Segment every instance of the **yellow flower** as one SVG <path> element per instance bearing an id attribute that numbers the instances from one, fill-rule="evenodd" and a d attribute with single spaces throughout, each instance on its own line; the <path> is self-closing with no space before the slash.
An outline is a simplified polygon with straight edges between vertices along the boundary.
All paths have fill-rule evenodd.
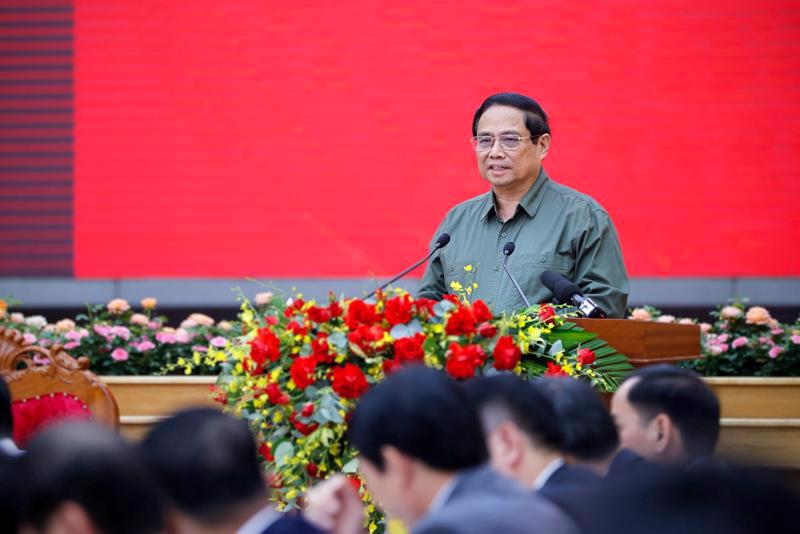
<path id="1" fill-rule="evenodd" d="M 455 280 L 451 282 L 450 286 L 454 291 L 459 292 L 463 290 L 463 285 L 459 282 Z"/>
<path id="2" fill-rule="evenodd" d="M 281 423 L 283 420 L 283 413 L 279 411 L 276 411 L 273 415 L 273 421 L 277 424 Z"/>
<path id="3" fill-rule="evenodd" d="M 473 268 L 471 264 L 469 265 L 465 265 L 464 267 L 464 271 L 469 272 L 471 272 Z"/>

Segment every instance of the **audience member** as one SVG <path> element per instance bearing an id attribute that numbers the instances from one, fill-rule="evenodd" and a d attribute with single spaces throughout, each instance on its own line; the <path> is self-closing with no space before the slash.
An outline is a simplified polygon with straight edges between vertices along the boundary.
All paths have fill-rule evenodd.
<path id="1" fill-rule="evenodd" d="M 567 464 L 583 466 L 600 476 L 605 476 L 611 462 L 616 455 L 619 447 L 619 440 L 614 422 L 608 410 L 597 392 L 586 381 L 570 378 L 543 378 L 538 381 L 553 405 L 557 422 L 562 434 L 561 452 Z"/>
<path id="2" fill-rule="evenodd" d="M 493 376 L 474 379 L 465 384 L 465 389 L 479 410 L 490 453 L 492 466 L 501 473 L 518 481 L 525 486 L 536 490 L 546 497 L 559 503 L 569 499 L 570 494 L 587 486 L 598 483 L 601 478 L 584 467 L 568 465 L 565 461 L 562 449 L 565 439 L 554 407 L 540 383 L 526 381 L 512 374 L 502 374 Z"/>
<path id="3" fill-rule="evenodd" d="M 611 412 L 618 429 L 621 445 L 650 461 L 668 464 L 692 464 L 713 455 L 719 435 L 719 403 L 713 391 L 694 373 L 668 365 L 658 365 L 643 368 L 633 373 L 612 397 Z"/>
<path id="4" fill-rule="evenodd" d="M 13 418 L 10 391 L 5 381 L 0 375 L 0 462 L 6 457 L 14 457 L 22 454 L 12 439 L 13 431 Z"/>
<path id="5" fill-rule="evenodd" d="M 21 491 L 21 532 L 48 534 L 143 534 L 160 532 L 163 526 L 162 510 L 155 483 L 149 476 L 136 450 L 123 441 L 110 430 L 85 422 L 64 424 L 43 431 L 32 440 L 19 465 L 21 475 L 17 482 Z"/>
<path id="6" fill-rule="evenodd" d="M 577 532 L 572 522 L 554 506 L 512 481 L 502 477 L 485 464 L 488 455 L 479 419 L 463 390 L 444 373 L 426 367 L 410 367 L 394 373 L 383 382 L 375 386 L 361 398 L 350 421 L 349 438 L 360 454 L 359 468 L 372 495 L 390 516 L 402 520 L 414 534 L 447 533 L 484 533 L 494 531 L 508 533 L 556 533 Z M 340 534 L 362 531 L 360 501 L 346 479 L 337 476 L 311 491 L 307 513 L 319 524 Z"/>
<path id="7" fill-rule="evenodd" d="M 15 486 L 17 478 L 15 471 L 22 453 L 17 447 L 12 439 L 13 431 L 13 420 L 10 391 L 4 379 L 0 375 L 0 532 L 15 532 L 17 525 L 18 503 L 18 493 Z"/>
<path id="8" fill-rule="evenodd" d="M 274 510 L 269 500 L 268 490 L 257 459 L 257 448 L 247 423 L 213 409 L 198 408 L 183 411 L 156 425 L 141 443 L 141 450 L 149 467 L 157 479 L 164 494 L 167 534 L 221 533 L 253 534 L 314 533 L 319 532 L 301 517 L 281 514 Z"/>

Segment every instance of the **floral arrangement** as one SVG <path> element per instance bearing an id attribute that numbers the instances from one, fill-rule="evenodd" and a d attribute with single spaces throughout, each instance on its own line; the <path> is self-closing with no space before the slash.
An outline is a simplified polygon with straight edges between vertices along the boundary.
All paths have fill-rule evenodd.
<path id="1" fill-rule="evenodd" d="M 458 380 L 498 372 L 512 372 L 522 376 L 559 375 L 583 378 L 602 391 L 613 391 L 631 368 L 626 358 L 592 334 L 566 321 L 552 305 L 535 306 L 525 312 L 495 317 L 481 300 L 471 303 L 452 295 L 441 301 L 414 298 L 400 291 L 389 294 L 379 293 L 374 301 L 358 299 L 340 300 L 332 296 L 325 303 L 306 302 L 301 297 L 285 302 L 278 298 L 254 306 L 244 300 L 241 315 L 243 336 L 230 340 L 225 347 L 209 347 L 204 356 L 205 366 L 222 365 L 214 396 L 230 411 L 250 422 L 260 442 L 260 452 L 272 476 L 273 495 L 284 511 L 299 507 L 301 496 L 314 481 L 334 472 L 346 472 L 359 489 L 356 454 L 346 440 L 347 419 L 358 398 L 374 384 L 405 364 L 422 364 L 443 370 Z M 360 488 L 369 514 L 367 522 L 370 533 L 384 527 L 364 488 Z"/>
<path id="2" fill-rule="evenodd" d="M 177 329 L 167 326 L 165 317 L 155 314 L 156 298 L 144 298 L 140 303 L 141 311 L 134 311 L 128 302 L 122 299 L 115 299 L 104 305 L 89 305 L 86 312 L 72 319 L 66 318 L 50 325 L 41 315 L 25 316 L 19 312 L 9 312 L 7 302 L 0 299 L 0 324 L 21 331 L 27 344 L 45 347 L 61 345 L 74 356 L 88 356 L 91 368 L 96 374 L 111 375 L 146 375 L 176 373 L 217 375 L 220 369 L 203 365 L 202 358 L 195 355 L 206 351 L 208 346 L 217 347 L 225 346 L 228 337 L 235 335 L 234 324 L 225 321 L 217 323 L 205 314 L 191 314 Z M 46 359 L 42 358 L 36 362 L 45 365 Z"/>
<path id="3" fill-rule="evenodd" d="M 767 309 L 759 306 L 748 307 L 743 299 L 719 307 L 711 314 L 716 320 L 712 323 L 699 323 L 703 335 L 702 342 L 704 358 L 682 364 L 706 376 L 758 376 L 762 377 L 789 376 L 800 376 L 800 319 L 791 324 L 782 324 L 772 317 Z M 692 319 L 678 319 L 651 307 L 633 309 L 631 319 L 694 324 L 698 322 Z"/>

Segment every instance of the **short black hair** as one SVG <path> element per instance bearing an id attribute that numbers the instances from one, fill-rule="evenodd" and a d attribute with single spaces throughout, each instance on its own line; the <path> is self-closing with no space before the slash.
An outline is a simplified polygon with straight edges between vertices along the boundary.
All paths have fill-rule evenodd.
<path id="1" fill-rule="evenodd" d="M 384 461 L 380 448 L 389 445 L 437 470 L 453 472 L 477 466 L 488 460 L 488 452 L 478 416 L 465 394 L 454 380 L 441 371 L 415 364 L 393 373 L 361 397 L 349 423 L 348 438 L 360 454 L 380 470 L 384 470 Z"/>
<path id="2" fill-rule="evenodd" d="M 0 438 L 10 438 L 13 433 L 13 420 L 10 391 L 4 379 L 0 376 Z"/>
<path id="3" fill-rule="evenodd" d="M 472 125 L 472 136 L 477 135 L 478 124 L 481 117 L 490 107 L 499 105 L 512 107 L 523 111 L 525 116 L 525 125 L 532 137 L 536 137 L 545 133 L 550 134 L 550 130 L 548 116 L 539 104 L 533 99 L 529 97 L 518 93 L 507 92 L 492 95 L 485 99 L 485 100 L 475 112 Z"/>
<path id="4" fill-rule="evenodd" d="M 110 430 L 88 422 L 71 422 L 47 429 L 32 439 L 25 455 L 21 457 L 19 468 L 20 477 L 21 521 L 41 530 L 58 506 L 67 501 L 75 502 L 85 510 L 98 531 L 110 534 L 143 534 L 160 532 L 163 527 L 163 513 L 157 485 L 149 475 L 137 450 Z"/>
<path id="5" fill-rule="evenodd" d="M 628 380 L 636 379 L 628 393 L 628 400 L 641 417 L 647 421 L 662 413 L 667 415 L 680 433 L 686 454 L 691 458 L 710 456 L 715 450 L 720 430 L 720 408 L 718 399 L 709 386 L 695 373 L 666 364 L 642 368 L 631 374 Z"/>
<path id="6" fill-rule="evenodd" d="M 573 456 L 582 461 L 594 461 L 606 459 L 617 450 L 619 443 L 617 429 L 609 412 L 599 394 L 582 379 L 546 377 L 539 380 L 552 402 L 555 410 L 557 420 L 563 435 L 562 451 Z"/>
<path id="7" fill-rule="evenodd" d="M 470 398 L 481 414 L 486 432 L 491 432 L 496 424 L 509 419 L 524 432 L 529 439 L 538 445 L 554 450 L 562 450 L 563 436 L 556 419 L 556 413 L 552 403 L 539 385 L 532 381 L 527 381 L 508 372 L 492 376 L 476 378 L 465 382 L 463 386 Z M 495 419 L 494 423 L 488 420 Z"/>
<path id="8" fill-rule="evenodd" d="M 212 524 L 218 524 L 230 520 L 230 514 L 242 504 L 257 497 L 268 495 L 258 461 L 255 440 L 246 422 L 211 408 L 191 408 L 180 412 L 157 424 L 143 440 L 140 447 L 148 465 L 161 485 L 168 504 L 195 519 Z"/>

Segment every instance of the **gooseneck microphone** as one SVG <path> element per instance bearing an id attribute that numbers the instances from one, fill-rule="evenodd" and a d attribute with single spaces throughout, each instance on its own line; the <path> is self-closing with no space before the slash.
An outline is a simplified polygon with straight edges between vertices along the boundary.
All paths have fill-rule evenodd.
<path id="1" fill-rule="evenodd" d="M 579 313 L 585 317 L 594 318 L 607 318 L 607 313 L 591 299 L 584 296 L 580 288 L 561 274 L 553 271 L 547 270 L 542 273 L 541 278 L 542 283 L 552 292 L 557 300 L 561 303 L 571 303 L 577 308 Z"/>
<path id="2" fill-rule="evenodd" d="M 503 250 L 504 257 L 503 260 L 503 268 L 520 296 L 528 309 L 531 305 L 518 283 L 510 272 L 507 266 L 507 261 L 510 255 L 514 253 L 515 247 L 515 243 L 510 241 L 505 243 Z"/>
<path id="3" fill-rule="evenodd" d="M 367 295 L 367 299 L 373 296 L 378 291 L 382 290 L 418 267 L 424 263 L 436 252 L 447 245 L 450 241 L 450 237 L 448 233 L 444 233 L 439 236 L 434 244 L 433 248 L 428 255 L 411 266 L 404 270 L 384 284 L 380 286 Z"/>

